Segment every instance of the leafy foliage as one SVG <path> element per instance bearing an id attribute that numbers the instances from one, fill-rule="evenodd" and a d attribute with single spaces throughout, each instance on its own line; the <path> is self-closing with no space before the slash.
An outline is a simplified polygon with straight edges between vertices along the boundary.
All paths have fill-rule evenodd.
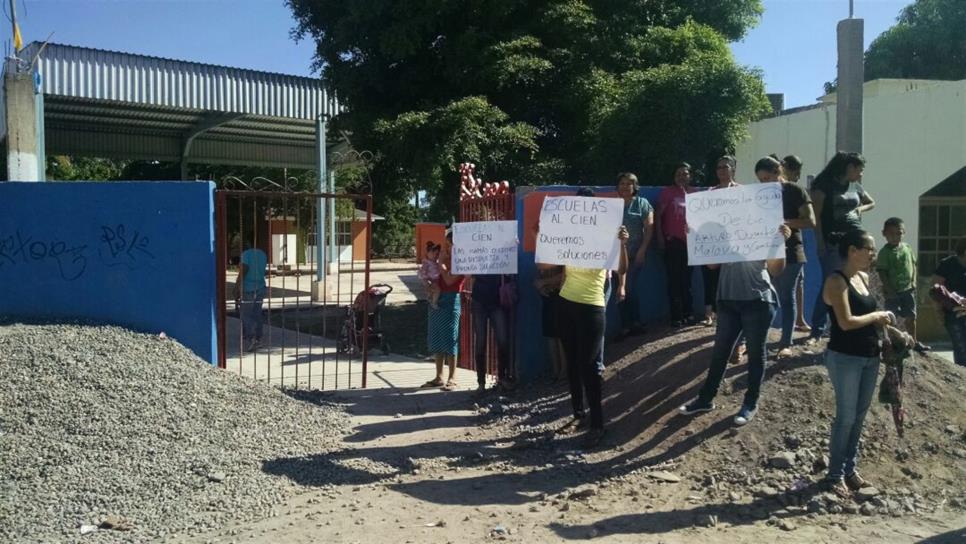
<path id="1" fill-rule="evenodd" d="M 866 53 L 866 81 L 881 78 L 899 78 L 957 80 L 966 78 L 966 3 L 961 0 L 917 0 L 902 10 L 895 25 L 874 40 Z"/>
<path id="2" fill-rule="evenodd" d="M 103 158 L 81 157 L 74 157 L 60 155 L 47 158 L 47 179 L 53 181 L 105 181 L 122 179 L 122 173 L 126 163 Z"/>
<path id="3" fill-rule="evenodd" d="M 768 109 L 759 74 L 736 65 L 726 41 L 741 38 L 762 13 L 761 0 L 355 0 L 287 0 L 298 22 L 293 36 L 312 39 L 317 43 L 316 63 L 349 110 L 333 122 L 338 129 L 350 131 L 357 146 L 379 152 L 371 174 L 379 214 L 398 214 L 419 190 L 426 190 L 432 201 L 426 219 L 445 221 L 456 214 L 460 161 L 475 162 L 486 181 L 508 180 L 517 185 L 581 181 L 609 184 L 617 171 L 633 169 L 647 173 L 650 184 L 669 181 L 663 172 L 669 164 L 684 159 L 702 163 L 707 149 L 732 147 L 749 121 Z M 394 221 L 386 221 L 376 232 L 381 238 Z"/>
<path id="4" fill-rule="evenodd" d="M 884 78 L 956 80 L 966 79 L 966 34 L 963 30 L 966 26 L 966 3 L 961 0 L 917 0 L 902 9 L 895 25 L 884 32 L 873 41 L 865 54 L 865 81 Z M 837 79 L 824 84 L 825 93 L 834 93 L 837 88 Z"/>

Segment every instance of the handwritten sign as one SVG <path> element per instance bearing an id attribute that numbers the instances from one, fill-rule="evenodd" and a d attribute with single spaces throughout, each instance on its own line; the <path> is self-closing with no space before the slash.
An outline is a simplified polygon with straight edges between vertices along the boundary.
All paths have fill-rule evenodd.
<path id="1" fill-rule="evenodd" d="M 785 249 L 784 238 L 778 231 L 783 222 L 782 193 L 780 183 L 764 183 L 691 193 L 686 196 L 687 221 L 689 226 L 688 241 L 688 265 L 698 265 L 770 259 L 784 256 Z"/>
<path id="2" fill-rule="evenodd" d="M 620 258 L 620 243 L 616 235 L 623 219 L 623 200 L 618 198 L 578 197 L 567 196 L 563 197 L 549 197 L 544 199 L 541 210 L 535 257 L 536 262 L 584 268 L 617 270 Z"/>
<path id="3" fill-rule="evenodd" d="M 517 274 L 517 221 L 488 221 L 457 223 L 453 224 L 453 273 L 473 275 L 492 274 Z"/>

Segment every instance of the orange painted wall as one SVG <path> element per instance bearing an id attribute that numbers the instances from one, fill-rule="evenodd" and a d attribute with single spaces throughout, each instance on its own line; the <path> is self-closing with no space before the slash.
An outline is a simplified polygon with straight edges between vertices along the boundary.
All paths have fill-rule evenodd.
<path id="1" fill-rule="evenodd" d="M 366 258 L 366 242 L 367 230 L 365 221 L 353 221 L 351 225 L 352 255 L 352 259 L 355 261 L 364 261 Z"/>
<path id="2" fill-rule="evenodd" d="M 415 234 L 414 238 L 415 242 L 416 262 L 420 264 L 425 256 L 425 247 L 427 242 L 431 241 L 440 246 L 445 238 L 445 225 L 441 223 L 417 223 L 415 226 Z"/>

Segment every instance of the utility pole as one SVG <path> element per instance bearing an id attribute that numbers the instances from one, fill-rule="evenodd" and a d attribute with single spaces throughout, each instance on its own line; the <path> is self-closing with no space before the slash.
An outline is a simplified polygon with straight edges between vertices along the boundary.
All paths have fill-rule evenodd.
<path id="1" fill-rule="evenodd" d="M 849 18 L 838 22 L 837 29 L 838 60 L 836 102 L 836 151 L 861 152 L 863 145 L 863 104 L 864 58 L 863 36 L 864 32 L 864 19 L 854 17 L 854 1 L 849 0 Z"/>
<path id="2" fill-rule="evenodd" d="M 4 94 L 3 106 L 5 113 L 5 124 L 2 128 L 7 141 L 7 180 L 12 181 L 44 181 L 43 118 L 42 95 L 30 69 L 30 64 L 19 58 L 23 43 L 16 16 L 15 0 L 9 0 L 14 53 L 6 59 L 3 77 Z"/>

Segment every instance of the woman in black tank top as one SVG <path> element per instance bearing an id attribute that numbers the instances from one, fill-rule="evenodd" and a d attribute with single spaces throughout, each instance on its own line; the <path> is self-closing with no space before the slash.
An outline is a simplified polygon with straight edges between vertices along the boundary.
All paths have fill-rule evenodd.
<path id="1" fill-rule="evenodd" d="M 826 479 L 831 490 L 843 497 L 867 485 L 856 471 L 859 443 L 865 416 L 871 403 L 877 380 L 880 348 L 877 329 L 895 319 L 891 312 L 877 311 L 877 303 L 868 286 L 868 271 L 875 256 L 875 242 L 868 233 L 859 230 L 847 233 L 842 239 L 838 249 L 843 261 L 842 268 L 826 278 L 822 293 L 823 301 L 829 306 L 831 317 L 831 334 L 825 361 L 836 396 L 836 415 L 831 428 L 829 467 Z"/>
<path id="2" fill-rule="evenodd" d="M 875 357 L 879 355 L 879 340 L 875 324 L 871 324 L 848 330 L 843 328 L 833 307 L 830 304 L 831 326 L 830 340 L 827 349 L 837 352 L 858 357 Z M 859 317 L 871 314 L 877 310 L 877 301 L 869 290 L 867 273 L 860 272 L 851 278 L 838 269 L 834 274 L 842 278 L 847 286 L 847 305 L 852 317 Z M 862 292 L 856 287 L 857 283 L 862 288 Z"/>

